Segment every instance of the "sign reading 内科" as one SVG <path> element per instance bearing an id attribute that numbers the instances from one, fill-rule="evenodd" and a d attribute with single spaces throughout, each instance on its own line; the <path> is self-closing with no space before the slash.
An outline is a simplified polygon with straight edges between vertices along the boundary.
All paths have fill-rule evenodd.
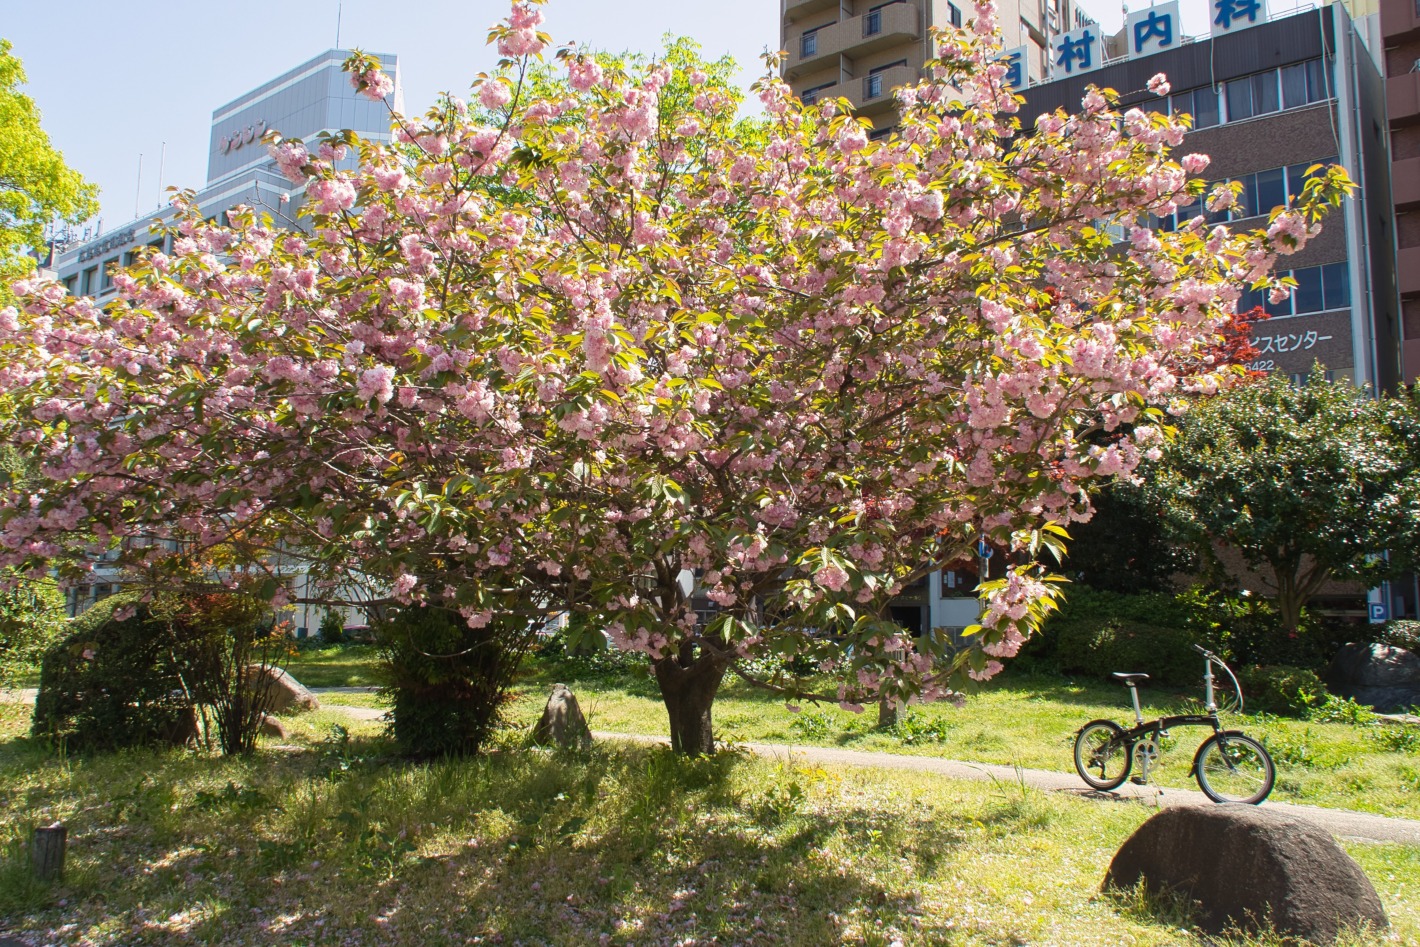
<path id="1" fill-rule="evenodd" d="M 1217 36 L 1264 23 L 1268 20 L 1266 0 L 1210 0 L 1210 23 L 1211 35 Z"/>
<path id="2" fill-rule="evenodd" d="M 1181 21 L 1177 0 L 1167 2 L 1129 13 L 1126 20 L 1125 35 L 1128 57 L 1132 59 L 1175 48 L 1182 42 Z"/>
<path id="3" fill-rule="evenodd" d="M 1105 53 L 1101 28 L 1097 25 L 1092 24 L 1061 34 L 1051 41 L 1051 60 L 1053 77 L 1058 79 L 1095 70 L 1102 66 Z"/>

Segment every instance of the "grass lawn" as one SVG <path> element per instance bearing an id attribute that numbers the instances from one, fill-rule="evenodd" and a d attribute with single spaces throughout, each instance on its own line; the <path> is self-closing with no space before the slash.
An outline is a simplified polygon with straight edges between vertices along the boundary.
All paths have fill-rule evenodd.
<path id="1" fill-rule="evenodd" d="M 343 644 L 328 646 L 309 646 L 297 652 L 287 663 L 286 668 L 295 678 L 307 687 L 333 687 L 378 685 L 383 683 L 379 675 L 376 649 L 374 645 Z"/>
<path id="2" fill-rule="evenodd" d="M 831 706 L 805 705 L 795 714 L 781 701 L 734 678 L 728 678 L 713 709 L 717 737 L 728 742 L 761 742 L 827 746 L 910 754 L 1073 772 L 1072 749 L 1075 732 L 1087 720 L 1103 717 L 1125 722 L 1132 718 L 1127 690 L 1121 685 L 1008 672 L 973 695 L 961 709 L 944 704 L 912 707 L 905 720 L 890 730 L 877 730 L 875 709 L 856 715 Z M 1271 799 L 1420 819 L 1420 729 L 1314 722 L 1263 715 L 1232 715 L 1227 722 L 1265 741 L 1278 767 L 1278 780 Z M 507 712 L 509 723 L 528 727 L 537 718 L 552 682 L 571 685 L 594 730 L 656 735 L 667 734 L 667 720 L 653 679 L 638 671 L 589 670 L 585 662 L 531 659 Z M 291 672 L 310 687 L 377 682 L 374 650 L 365 645 L 304 652 Z M 1155 779 L 1162 785 L 1197 788 L 1188 773 L 1193 754 L 1207 730 L 1187 727 L 1173 732 Z M 1181 711 L 1197 694 L 1144 687 L 1140 693 L 1148 718 Z M 382 707 L 375 695 L 327 695 L 325 703 Z"/>
<path id="3" fill-rule="evenodd" d="M 1125 722 L 1133 720 L 1126 687 L 1119 685 L 1008 673 L 969 697 L 963 709 L 944 704 L 912 707 L 905 720 L 889 731 L 876 729 L 876 708 L 857 715 L 831 706 L 804 705 L 799 713 L 790 712 L 782 701 L 735 678 L 727 679 L 713 708 L 717 737 L 726 741 L 786 743 L 916 754 L 1073 773 L 1072 749 L 1076 730 L 1088 720 L 1103 717 Z M 1265 741 L 1279 770 L 1272 799 L 1420 819 L 1420 729 L 1311 722 L 1264 715 L 1231 715 L 1227 723 Z M 665 735 L 669 728 L 653 678 L 637 673 L 580 675 L 578 662 L 532 662 L 509 712 L 511 720 L 528 725 L 537 718 L 551 683 L 558 680 L 572 687 L 594 730 Z M 1197 788 L 1188 774 L 1193 754 L 1208 732 L 1205 728 L 1176 729 L 1164 744 L 1163 766 L 1155 778 L 1161 785 Z M 1145 688 L 1140 690 L 1146 718 L 1181 712 L 1187 701 L 1200 695 Z"/>
<path id="4" fill-rule="evenodd" d="M 1115 849 L 1151 812 L 1140 804 L 1102 803 L 1001 784 L 961 783 L 921 774 L 865 770 L 831 773 L 802 763 L 761 761 L 733 753 L 690 762 L 660 750 L 606 744 L 583 756 L 517 749 L 513 730 L 499 750 L 479 760 L 414 765 L 392 758 L 376 724 L 343 723 L 327 712 L 296 718 L 295 745 L 229 761 L 177 750 L 58 760 L 21 739 L 29 711 L 3 704 L 0 718 L 0 927 L 40 943 L 79 944 L 739 944 L 1182 945 L 1275 943 L 1200 938 L 1176 906 L 1099 895 L 1099 883 Z M 1420 939 L 1420 848 L 1360 844 L 1347 847 L 1374 882 L 1396 929 L 1390 939 L 1362 938 L 1349 943 L 1413 943 Z M 23 843 L 32 824 L 58 818 L 70 827 L 69 872 L 63 884 L 47 888 L 28 880 Z"/>

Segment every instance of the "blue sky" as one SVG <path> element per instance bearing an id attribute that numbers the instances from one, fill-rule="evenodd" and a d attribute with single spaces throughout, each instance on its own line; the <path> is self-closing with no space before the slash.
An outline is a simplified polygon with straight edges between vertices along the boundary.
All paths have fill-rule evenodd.
<path id="1" fill-rule="evenodd" d="M 45 128 L 70 165 L 100 186 L 106 229 L 149 213 L 161 204 L 158 174 L 163 144 L 163 186 L 200 187 L 205 180 L 208 136 L 212 110 L 336 43 L 337 0 L 144 0 L 120 4 L 107 0 L 62 0 L 53 4 L 0 0 L 0 36 L 11 40 L 29 75 L 28 92 L 41 108 Z M 344 0 L 340 4 L 340 44 L 399 54 L 407 109 L 421 112 L 441 89 L 462 93 L 476 73 L 490 68 L 495 58 L 485 43 L 487 27 L 507 13 L 505 0 Z M 761 73 L 760 53 L 778 45 L 779 0 L 552 0 L 546 5 L 547 29 L 558 43 L 573 40 L 601 49 L 655 51 L 666 32 L 694 37 L 712 57 L 728 53 L 739 63 L 744 86 Z M 1123 17 L 1114 0 L 1085 0 L 1085 8 L 1108 28 L 1116 28 Z M 1205 0 L 1181 0 L 1188 26 L 1199 32 L 1206 31 Z M 1288 9 L 1288 0 L 1273 0 L 1273 8 Z"/>

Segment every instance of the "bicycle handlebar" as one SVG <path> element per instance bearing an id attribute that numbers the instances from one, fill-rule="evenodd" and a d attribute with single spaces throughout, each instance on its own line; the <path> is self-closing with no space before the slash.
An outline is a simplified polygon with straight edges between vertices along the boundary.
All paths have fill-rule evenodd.
<path id="1" fill-rule="evenodd" d="M 1194 650 L 1208 658 L 1215 658 L 1216 656 L 1208 650 L 1197 644 L 1192 644 L 1191 646 Z"/>

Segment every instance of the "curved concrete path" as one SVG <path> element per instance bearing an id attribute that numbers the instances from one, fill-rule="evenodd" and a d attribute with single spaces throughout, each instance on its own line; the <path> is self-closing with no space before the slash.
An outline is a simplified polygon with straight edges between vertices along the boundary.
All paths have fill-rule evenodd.
<path id="1" fill-rule="evenodd" d="M 931 757 L 800 745 L 741 743 L 734 745 L 760 756 L 779 759 L 796 758 L 828 766 L 872 767 L 933 773 L 950 778 L 1015 784 L 1021 782 L 1033 788 L 1108 801 L 1133 802 L 1152 807 L 1215 806 L 1201 791 L 1127 784 L 1112 792 L 1100 792 L 1085 787 L 1077 775 L 994 764 L 967 762 Z M 1420 821 L 1353 811 L 1268 801 L 1264 805 L 1310 821 L 1347 840 L 1420 845 Z M 666 738 L 596 731 L 595 738 L 668 745 Z"/>

